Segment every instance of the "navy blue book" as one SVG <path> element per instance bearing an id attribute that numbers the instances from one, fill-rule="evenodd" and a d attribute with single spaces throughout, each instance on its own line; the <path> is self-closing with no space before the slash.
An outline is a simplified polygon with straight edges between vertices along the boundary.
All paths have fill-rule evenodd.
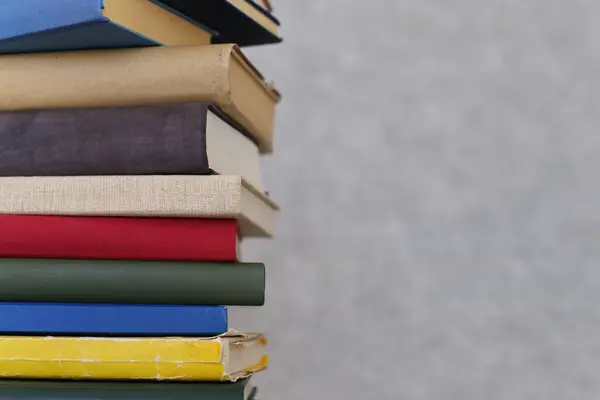
<path id="1" fill-rule="evenodd" d="M 277 43 L 282 41 L 279 32 L 280 22 L 274 17 L 270 11 L 260 6 L 258 1 L 250 0 L 158 0 L 162 4 L 187 16 L 219 33 L 213 37 L 213 43 L 234 43 L 243 46 Z"/>
<path id="2" fill-rule="evenodd" d="M 69 50 L 144 47 L 162 45 L 205 45 L 211 43 L 211 38 L 215 33 L 202 25 L 159 2 L 143 0 L 0 0 L 0 53 L 19 53 Z"/>
<path id="3" fill-rule="evenodd" d="M 215 306 L 142 305 L 126 305 L 55 303 L 0 303 L 0 335 L 21 335 L 32 336 L 49 335 L 72 336 L 214 336 L 226 332 L 228 327 L 227 307 Z"/>

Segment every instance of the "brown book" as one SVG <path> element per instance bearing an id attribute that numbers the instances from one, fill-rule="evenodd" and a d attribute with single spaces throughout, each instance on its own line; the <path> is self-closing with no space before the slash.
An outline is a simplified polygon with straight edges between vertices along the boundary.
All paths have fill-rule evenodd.
<path id="1" fill-rule="evenodd" d="M 158 4 L 143 0 L 104 0 L 103 16 L 115 23 L 167 46 L 186 45 L 207 45 L 211 43 L 211 32 L 188 20 L 184 17 L 171 12 Z"/>
<path id="2" fill-rule="evenodd" d="M 160 47 L 117 50 L 104 50 L 11 55 L 3 57 L 0 63 L 0 111 L 112 107 L 174 103 L 204 102 L 212 104 L 223 112 L 235 126 L 257 139 L 261 152 L 270 153 L 273 147 L 275 107 L 280 99 L 278 91 L 264 81 L 263 77 L 244 56 L 236 45 L 227 44 L 204 46 Z"/>

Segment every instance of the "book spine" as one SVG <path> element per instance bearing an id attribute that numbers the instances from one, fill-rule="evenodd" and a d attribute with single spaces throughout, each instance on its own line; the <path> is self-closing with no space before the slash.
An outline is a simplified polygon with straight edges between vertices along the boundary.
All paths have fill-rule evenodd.
<path id="1" fill-rule="evenodd" d="M 224 369 L 222 354 L 224 345 L 220 339 L 204 340 L 197 338 L 163 338 L 157 337 L 145 338 L 69 337 L 2 336 L 0 340 L 0 376 L 7 378 L 27 377 L 31 379 L 78 379 L 129 380 L 216 381 L 227 379 Z"/>
<path id="2" fill-rule="evenodd" d="M 145 107 L 51 110 L 20 112 L 0 112 L 0 176 L 53 176 L 98 175 L 211 174 L 206 149 L 207 104 L 189 103 L 178 105 L 161 105 Z"/>
<path id="3" fill-rule="evenodd" d="M 166 261 L 117 261 L 103 260 L 27 259 L 6 258 L 0 260 L 0 301 L 11 302 L 115 303 L 130 304 L 220 305 L 259 306 L 264 305 L 265 277 L 264 264 L 252 263 L 197 263 Z"/>
<path id="4" fill-rule="evenodd" d="M 123 175 L 119 176 L 31 177 L 0 177 L 0 214 L 118 216 L 228 218 L 237 218 L 241 205 L 241 178 L 237 176 L 187 176 L 172 175 L 132 176 Z"/>
<path id="5" fill-rule="evenodd" d="M 0 84 L 3 94 L 0 98 L 0 110 L 10 111 L 23 110 L 37 110 L 61 108 L 95 108 L 174 103 L 203 102 L 225 105 L 231 102 L 229 87 L 229 65 L 234 49 L 231 45 L 193 46 L 153 47 L 139 49 L 131 49 L 63 52 L 54 54 L 22 54 L 6 56 L 0 64 Z"/>
<path id="6" fill-rule="evenodd" d="M 148 361 L 129 363 L 97 362 L 93 360 L 79 360 L 67 362 L 58 360 L 43 362 L 39 360 L 31 360 L 17 361 L 13 359 L 0 359 L 0 375 L 4 378 L 21 378 L 26 376 L 30 379 L 60 379 L 117 380 L 175 381 L 221 381 L 224 368 L 222 363 L 199 364 L 191 362 L 175 363 L 169 363 L 161 361 Z"/>
<path id="7" fill-rule="evenodd" d="M 33 258 L 103 259 L 112 260 L 162 260 L 185 261 L 237 261 L 238 224 L 235 220 L 147 218 L 77 217 L 13 215 L 0 215 L 0 257 Z"/>
<path id="8" fill-rule="evenodd" d="M 227 331 L 227 311 L 225 307 L 207 306 L 124 305 L 45 303 L 0 303 L 0 334 L 9 335 L 26 335 L 43 336 L 47 335 L 72 336 L 216 336 Z"/>

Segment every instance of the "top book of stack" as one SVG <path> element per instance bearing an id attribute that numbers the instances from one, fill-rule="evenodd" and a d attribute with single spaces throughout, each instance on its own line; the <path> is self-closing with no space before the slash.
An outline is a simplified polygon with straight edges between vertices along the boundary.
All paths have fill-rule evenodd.
<path id="1" fill-rule="evenodd" d="M 272 14 L 268 1 L 257 2 L 250 0 L 54 0 L 1 0 L 0 5 L 0 54 L 95 49 L 108 49 L 155 46 L 200 45 L 224 43 L 233 43 L 244 46 L 278 43 L 282 40 L 279 34 L 279 22 Z"/>

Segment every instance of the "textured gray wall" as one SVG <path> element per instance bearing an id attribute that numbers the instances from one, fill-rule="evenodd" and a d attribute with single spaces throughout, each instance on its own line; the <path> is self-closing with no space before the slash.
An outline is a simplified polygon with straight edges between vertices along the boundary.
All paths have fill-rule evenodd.
<path id="1" fill-rule="evenodd" d="M 252 59 L 279 85 L 286 97 L 280 111 L 276 155 L 265 161 L 267 183 L 283 208 L 276 243 L 247 242 L 246 258 L 268 262 L 269 305 L 261 310 L 234 310 L 239 326 L 265 330 L 271 335 L 272 369 L 258 377 L 264 400 L 337 399 L 477 400 L 598 399 L 600 395 L 600 175 L 600 4 L 595 0 L 343 0 L 309 1 L 273 0 L 285 27 L 285 45 L 247 51 Z"/>

